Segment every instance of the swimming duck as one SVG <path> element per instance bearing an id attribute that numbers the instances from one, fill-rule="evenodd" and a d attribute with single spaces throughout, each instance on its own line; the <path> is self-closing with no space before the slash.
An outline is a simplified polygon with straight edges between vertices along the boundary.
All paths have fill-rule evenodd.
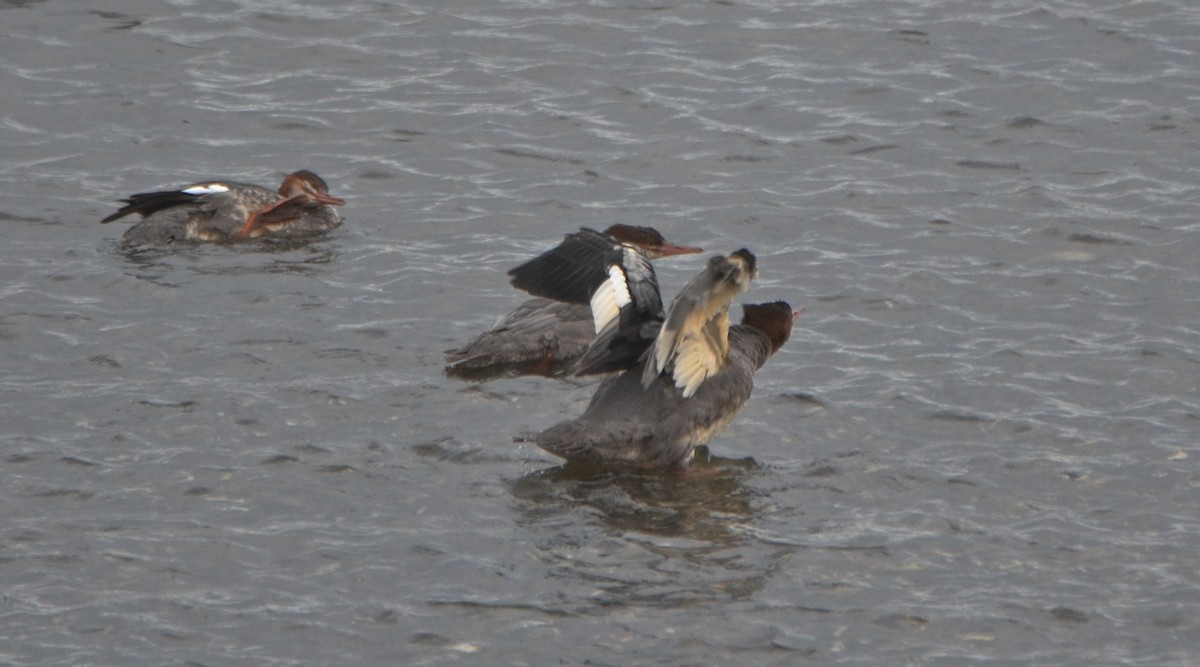
<path id="1" fill-rule="evenodd" d="M 588 349 L 597 333 L 616 312 L 611 307 L 594 318 L 592 303 L 597 294 L 608 296 L 614 304 L 617 297 L 612 279 L 614 267 L 636 277 L 633 284 L 653 284 L 652 294 L 645 295 L 642 306 L 650 311 L 661 310 L 656 279 L 650 260 L 668 256 L 699 253 L 703 249 L 670 243 L 656 230 L 650 227 L 614 224 L 601 233 L 587 228 L 568 234 L 559 245 L 508 271 L 512 285 L 536 297 L 526 301 L 469 344 L 446 352 L 446 374 L 473 379 L 485 379 L 498 376 L 531 374 L 557 376 L 571 372 L 578 358 Z"/>
<path id="2" fill-rule="evenodd" d="M 125 232 L 121 243 L 125 247 L 185 241 L 229 242 L 257 238 L 298 238 L 316 235 L 338 227 L 342 222 L 334 206 L 344 205 L 344 199 L 329 194 L 327 183 L 312 171 L 302 170 L 286 175 L 277 191 L 256 185 L 230 181 L 212 181 L 196 183 L 177 190 L 139 193 L 122 200 L 126 205 L 100 222 L 109 223 L 131 214 L 139 214 L 143 219 Z"/>
<path id="3" fill-rule="evenodd" d="M 741 411 L 752 393 L 754 373 L 789 340 L 795 318 L 801 313 L 784 302 L 745 305 L 741 323 L 729 327 L 728 310 L 730 301 L 748 286 L 756 271 L 754 255 L 743 249 L 727 257 L 716 257 L 681 293 L 657 327 L 657 336 L 646 337 L 653 324 L 626 328 L 633 335 L 611 338 L 622 342 L 613 349 L 598 336 L 592 350 L 617 349 L 616 359 L 623 359 L 627 370 L 602 382 L 581 417 L 555 425 L 537 435 L 533 441 L 547 451 L 573 462 L 626 463 L 641 465 L 687 465 L 696 447 L 707 443 L 723 431 Z M 631 364 L 628 360 L 638 344 L 644 352 Z M 599 352 L 597 358 L 605 360 L 605 352 Z"/>

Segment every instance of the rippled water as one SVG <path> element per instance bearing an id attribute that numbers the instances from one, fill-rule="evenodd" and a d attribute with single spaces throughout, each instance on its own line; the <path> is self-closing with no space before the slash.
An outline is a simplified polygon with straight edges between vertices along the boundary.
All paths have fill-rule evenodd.
<path id="1" fill-rule="evenodd" d="M 433 2 L 0 2 L 0 222 L 1 460 L 0 665 L 95 664 L 1190 665 L 1200 656 L 1200 446 L 1200 208 L 1200 13 L 1184 0 L 1091 2 Z M 703 462 L 684 474 L 575 476 L 521 438 L 583 409 L 593 382 L 519 379 L 469 385 L 441 375 L 441 350 L 465 341 L 521 301 L 502 273 L 575 228 L 623 222 L 655 225 L 671 239 L 723 253 L 744 245 L 758 252 L 763 273 L 749 300 L 786 299 L 807 309 L 791 342 L 760 372 L 754 400 Z M 298 167 L 317 170 L 347 202 L 345 227 L 315 243 L 120 251 L 121 224 L 98 225 L 120 196 L 215 176 L 271 183 Z M 705 261 L 700 256 L 661 263 L 663 290 L 672 295 Z"/>

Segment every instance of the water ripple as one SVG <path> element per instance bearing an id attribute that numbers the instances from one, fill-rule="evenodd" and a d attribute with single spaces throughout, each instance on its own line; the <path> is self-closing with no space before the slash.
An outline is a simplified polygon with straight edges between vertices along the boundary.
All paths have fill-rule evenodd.
<path id="1" fill-rule="evenodd" d="M 1 121 L 0 339 L 10 352 L 0 383 L 6 524 L 0 528 L 0 570 L 9 610 L 0 620 L 12 664 L 72 663 L 511 664 L 551 655 L 574 663 L 882 663 L 1189 664 L 1200 530 L 1193 516 L 1197 393 L 1195 119 L 1197 15 L 1180 1 L 1096 3 L 774 3 L 508 2 L 176 2 L 151 7 L 124 1 L 102 11 L 53 3 L 1 3 L 8 39 Z M 763 266 L 749 300 L 784 298 L 807 309 L 791 341 L 759 372 L 754 400 L 690 475 L 578 474 L 518 438 L 584 409 L 594 382 L 512 379 L 467 386 L 443 377 L 441 351 L 469 338 L 520 302 L 503 272 L 573 230 L 621 222 L 655 225 L 671 238 L 719 253 L 750 246 Z M 126 195 L 219 176 L 272 184 L 293 168 L 314 168 L 346 200 L 346 226 L 313 243 L 119 250 L 120 224 L 96 224 Z M 664 294 L 675 294 L 704 262 L 699 256 L 659 263 Z"/>

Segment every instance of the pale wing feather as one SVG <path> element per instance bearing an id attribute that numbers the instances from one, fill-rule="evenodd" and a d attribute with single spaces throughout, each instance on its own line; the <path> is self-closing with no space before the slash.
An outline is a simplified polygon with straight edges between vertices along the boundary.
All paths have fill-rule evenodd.
<path id="1" fill-rule="evenodd" d="M 674 362 L 673 377 L 676 386 L 682 389 L 684 398 L 690 397 L 706 379 L 719 371 L 728 362 L 728 332 L 729 324 L 728 307 L 696 329 L 692 329 L 681 338 Z"/>
<path id="2" fill-rule="evenodd" d="M 733 299 L 748 287 L 749 281 L 742 262 L 736 262 L 724 257 L 714 257 L 707 268 L 687 285 L 673 303 L 643 371 L 642 384 L 647 387 L 657 375 L 674 366 L 672 373 L 677 385 L 685 389 L 685 397 L 693 394 L 703 380 L 724 366 L 728 355 L 728 309 Z"/>
<path id="3" fill-rule="evenodd" d="M 645 254 L 637 248 L 624 243 L 609 253 L 605 278 L 592 294 L 590 304 L 596 336 L 574 371 L 582 375 L 628 369 L 637 363 L 643 352 L 653 341 L 663 317 L 661 298 L 654 269 Z M 645 333 L 646 327 L 653 327 L 649 334 Z"/>
<path id="4" fill-rule="evenodd" d="M 608 278 L 600 284 L 592 295 L 590 301 L 595 331 L 598 334 L 611 322 L 619 317 L 622 309 L 632 301 L 625 275 L 620 266 L 610 265 L 607 272 Z"/>

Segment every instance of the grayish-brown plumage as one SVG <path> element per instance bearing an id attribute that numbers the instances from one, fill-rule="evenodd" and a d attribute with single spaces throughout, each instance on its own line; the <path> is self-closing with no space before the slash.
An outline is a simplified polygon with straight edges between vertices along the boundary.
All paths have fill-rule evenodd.
<path id="1" fill-rule="evenodd" d="M 702 252 L 700 248 L 671 244 L 653 228 L 616 224 L 601 232 L 585 228 L 567 235 L 559 245 L 508 271 L 513 286 L 535 295 L 466 346 L 446 351 L 448 375 L 480 380 L 506 375 L 563 375 L 575 371 L 577 360 L 590 346 L 598 330 L 621 315 L 621 298 L 629 291 L 620 278 L 614 283 L 610 267 L 615 263 L 639 278 L 625 307 L 652 312 L 661 311 L 656 278 L 650 260 L 661 257 Z M 649 290 L 637 288 L 642 282 L 654 286 Z"/>
<path id="2" fill-rule="evenodd" d="M 193 184 L 177 190 L 140 193 L 123 200 L 126 205 L 100 222 L 109 223 L 133 213 L 144 218 L 124 233 L 121 245 L 128 247 L 184 241 L 225 242 L 257 238 L 302 238 L 320 234 L 339 226 L 342 221 L 335 207 L 345 203 L 343 199 L 330 195 L 325 181 L 311 171 L 302 170 L 286 175 L 277 191 L 252 184 L 229 181 L 210 181 Z"/>
<path id="3" fill-rule="evenodd" d="M 608 378 L 599 387 L 582 416 L 556 425 L 538 434 L 533 440 L 542 448 L 569 461 L 602 464 L 618 463 L 659 466 L 688 464 L 697 446 L 707 443 L 723 431 L 741 411 L 752 393 L 754 374 L 790 337 L 796 313 L 784 302 L 745 305 L 742 323 L 729 327 L 726 345 L 728 355 L 719 369 L 708 375 L 688 397 L 670 373 L 657 373 L 648 384 L 643 381 L 649 357 L 623 373 Z"/>

